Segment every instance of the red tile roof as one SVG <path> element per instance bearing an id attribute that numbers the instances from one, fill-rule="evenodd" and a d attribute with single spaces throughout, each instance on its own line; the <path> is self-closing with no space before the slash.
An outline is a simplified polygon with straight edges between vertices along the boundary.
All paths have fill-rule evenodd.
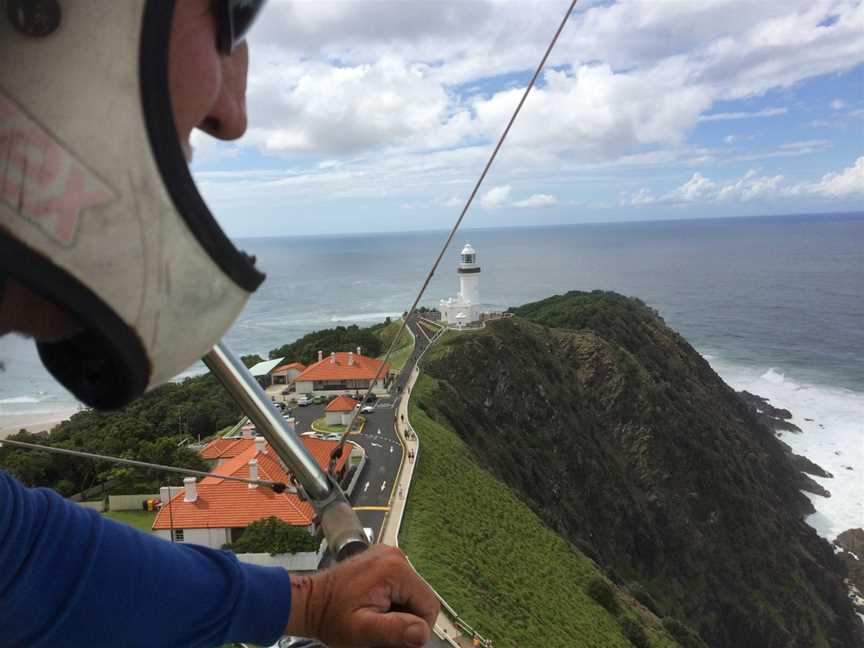
<path id="1" fill-rule="evenodd" d="M 255 443 L 253 438 L 219 438 L 205 445 L 200 452 L 201 457 L 206 460 L 229 459 L 235 457 L 246 450 Z"/>
<path id="2" fill-rule="evenodd" d="M 301 372 L 306 370 L 307 366 L 299 362 L 292 362 L 290 363 L 282 364 L 275 368 L 271 373 L 279 372 L 292 369 L 296 369 Z"/>
<path id="3" fill-rule="evenodd" d="M 359 403 L 352 398 L 344 395 L 340 395 L 331 401 L 325 408 L 325 412 L 352 412 Z"/>
<path id="4" fill-rule="evenodd" d="M 373 378 L 378 370 L 381 362 L 375 359 L 353 353 L 353 365 L 348 364 L 349 352 L 335 352 L 335 363 L 332 357 L 328 356 L 310 366 L 295 378 L 295 382 L 307 381 L 350 380 L 369 380 Z M 385 377 L 391 368 L 388 362 L 380 373 L 381 378 Z"/>
<path id="5" fill-rule="evenodd" d="M 249 476 L 249 461 L 253 458 L 257 459 L 259 479 L 289 483 L 289 477 L 275 453 L 269 447 L 265 453 L 258 453 L 253 439 L 237 439 L 248 443 L 246 449 L 214 470 L 214 475 L 203 478 L 197 485 L 198 498 L 195 502 L 184 502 L 185 492 L 180 492 L 164 505 L 157 515 L 153 525 L 153 530 L 176 528 L 244 528 L 256 520 L 271 516 L 275 516 L 292 525 L 307 526 L 314 520 L 314 509 L 309 503 L 301 500 L 295 493 L 285 492 L 278 494 L 263 486 L 251 488 L 245 483 L 222 479 L 217 475 Z M 331 453 L 339 443 L 304 436 L 301 440 L 320 466 L 326 470 L 329 463 Z M 343 468 L 350 453 L 345 452 L 336 464 L 337 472 Z"/>

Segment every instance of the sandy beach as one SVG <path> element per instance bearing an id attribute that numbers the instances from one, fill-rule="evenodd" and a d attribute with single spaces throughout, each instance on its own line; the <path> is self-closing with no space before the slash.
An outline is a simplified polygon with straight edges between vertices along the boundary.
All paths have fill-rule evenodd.
<path id="1" fill-rule="evenodd" d="M 77 409 L 71 409 L 67 411 L 41 414 L 8 414 L 0 415 L 0 440 L 16 433 L 22 429 L 26 429 L 28 432 L 37 433 L 51 430 L 54 426 L 67 419 L 77 412 Z"/>

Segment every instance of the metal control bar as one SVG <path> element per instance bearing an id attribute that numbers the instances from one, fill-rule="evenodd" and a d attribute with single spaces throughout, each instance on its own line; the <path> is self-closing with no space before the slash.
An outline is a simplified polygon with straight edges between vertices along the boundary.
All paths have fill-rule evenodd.
<path id="1" fill-rule="evenodd" d="M 282 416 L 242 362 L 224 343 L 220 342 L 204 356 L 203 361 L 224 386 L 231 396 L 273 448 L 276 453 L 292 473 L 315 509 L 329 547 L 338 562 L 367 548 L 369 543 L 358 518 L 340 487 L 317 463 L 296 435 L 286 425 Z"/>

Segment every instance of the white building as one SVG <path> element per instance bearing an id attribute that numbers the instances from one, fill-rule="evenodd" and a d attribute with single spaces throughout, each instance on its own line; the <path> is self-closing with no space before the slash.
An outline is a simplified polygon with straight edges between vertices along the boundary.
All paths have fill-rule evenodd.
<path id="1" fill-rule="evenodd" d="M 460 283 L 460 291 L 456 297 L 441 301 L 439 307 L 442 322 L 450 325 L 463 326 L 479 320 L 480 316 L 479 280 L 481 269 L 476 260 L 476 250 L 467 242 L 461 253 L 461 259 L 457 271 Z"/>

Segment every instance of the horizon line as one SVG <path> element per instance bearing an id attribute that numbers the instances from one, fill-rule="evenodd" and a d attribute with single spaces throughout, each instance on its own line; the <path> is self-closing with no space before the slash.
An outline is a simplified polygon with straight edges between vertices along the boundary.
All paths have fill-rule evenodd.
<path id="1" fill-rule="evenodd" d="M 466 227 L 460 228 L 460 232 L 475 231 L 560 228 L 599 225 L 621 226 L 654 223 L 678 223 L 716 221 L 769 219 L 803 217 L 864 217 L 864 211 L 838 211 L 836 212 L 804 212 L 769 214 L 749 214 L 737 216 L 714 216 L 625 220 L 600 220 L 594 221 L 533 224 L 501 225 Z M 431 234 L 451 231 L 449 227 L 417 229 L 366 231 L 325 232 L 302 234 L 270 234 L 235 236 L 229 238 L 236 240 L 273 239 L 331 238 L 410 234 Z"/>

